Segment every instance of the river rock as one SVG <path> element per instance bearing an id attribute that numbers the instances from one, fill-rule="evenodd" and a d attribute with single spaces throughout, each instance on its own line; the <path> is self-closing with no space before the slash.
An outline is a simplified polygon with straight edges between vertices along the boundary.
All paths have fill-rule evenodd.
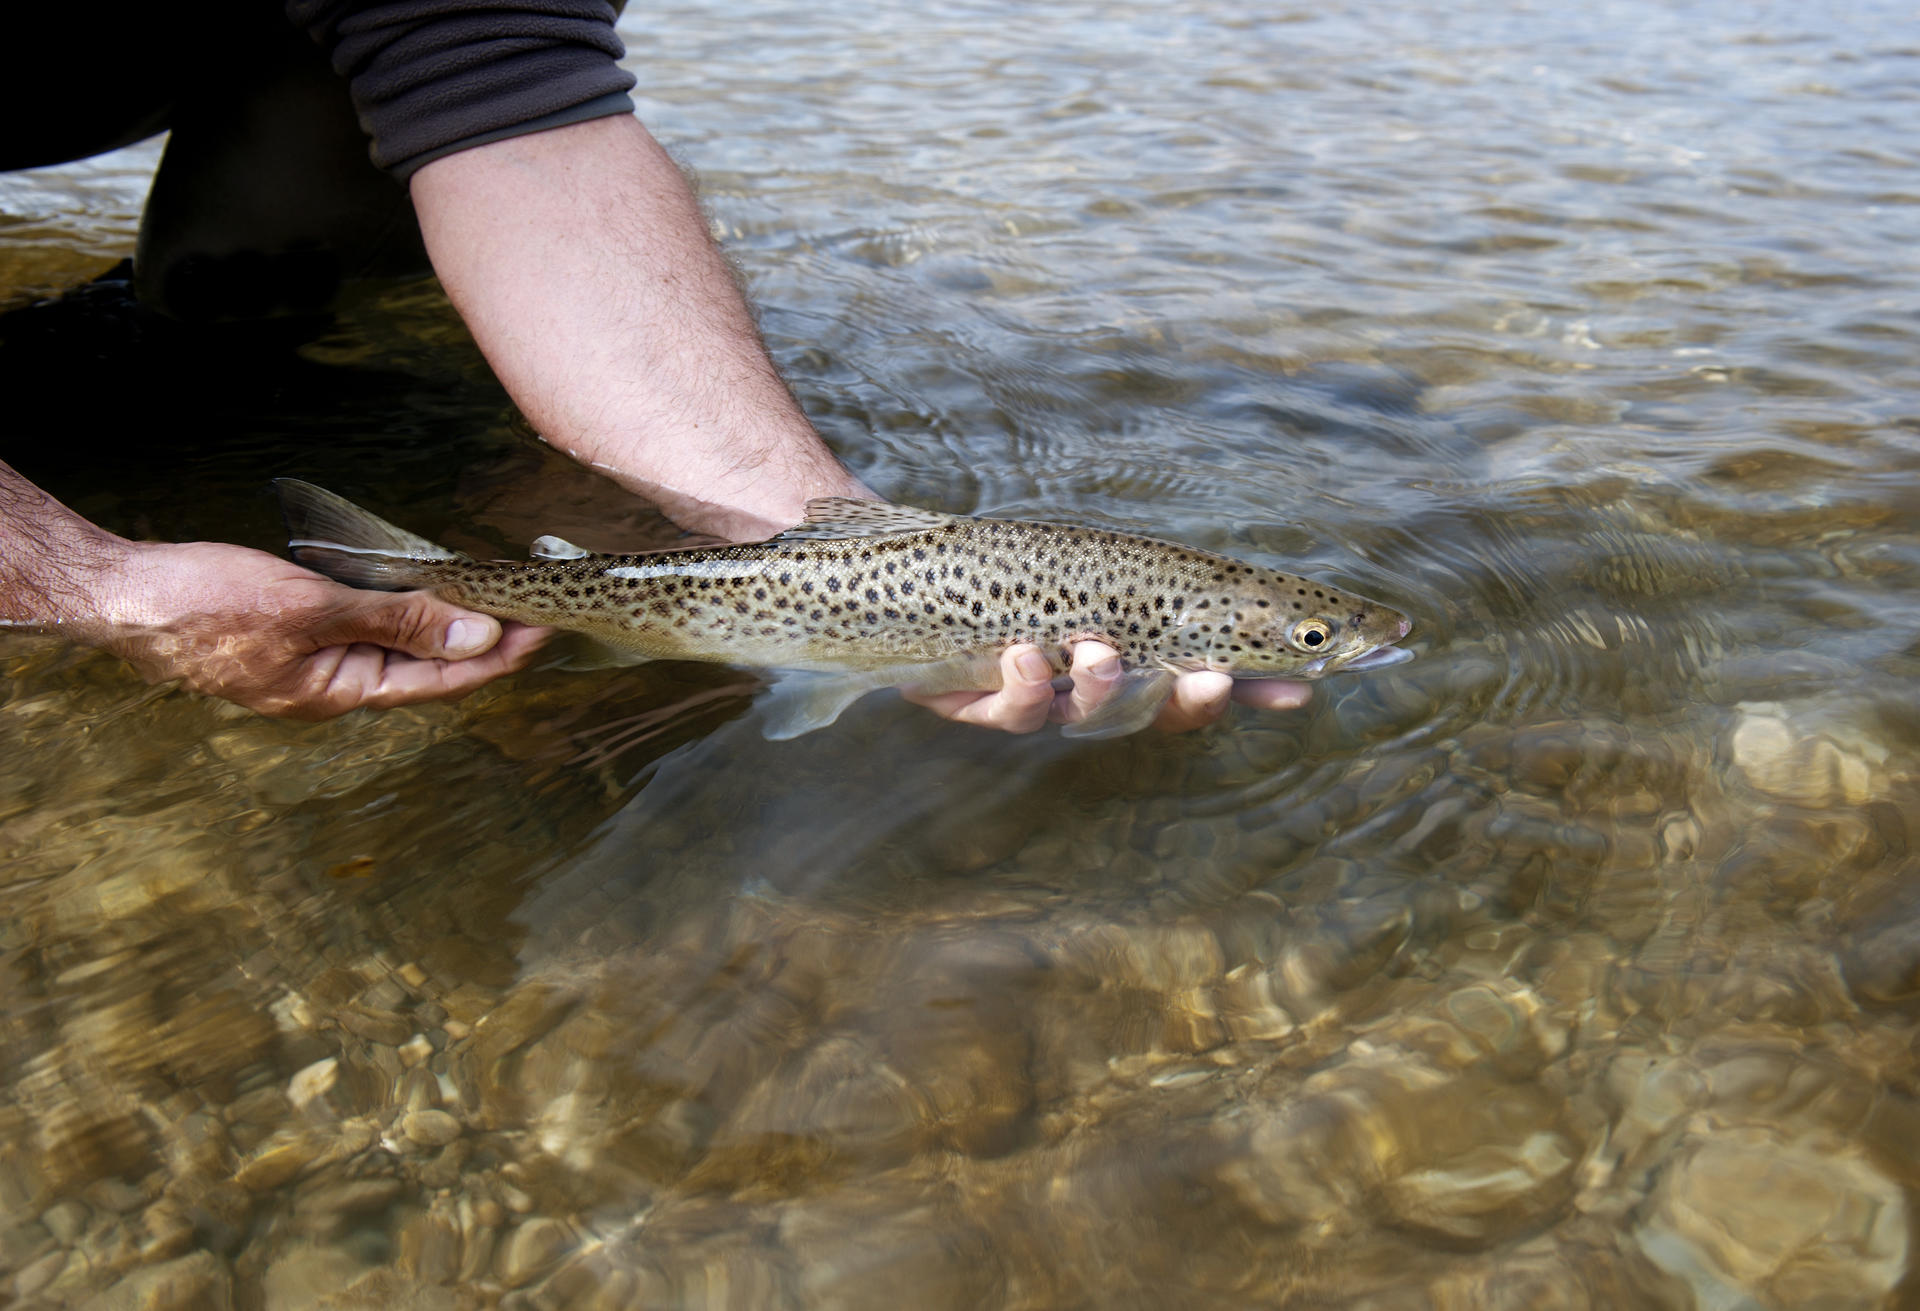
<path id="1" fill-rule="evenodd" d="M 1235 1130 L 1251 1121 L 1242 1151 L 1231 1153 L 1221 1176 L 1247 1209 L 1263 1223 L 1287 1228 L 1308 1227 L 1324 1234 L 1347 1231 L 1365 1217 L 1457 1247 L 1485 1245 L 1546 1222 L 1570 1198 L 1581 1147 L 1566 1125 L 1561 1100 L 1536 1085 L 1498 1081 L 1481 1072 L 1451 1073 L 1398 1048 L 1370 1049 L 1308 1080 L 1295 1097 L 1260 1111 L 1233 1109 L 1219 1120 L 1221 1130 Z"/>
<path id="2" fill-rule="evenodd" d="M 410 1111 L 402 1118 L 402 1129 L 407 1138 L 423 1146 L 442 1147 L 458 1138 L 463 1131 L 462 1124 L 452 1115 L 442 1110 L 426 1109 Z"/>
<path id="3" fill-rule="evenodd" d="M 134 1270 L 118 1283 L 82 1303 L 80 1311 L 228 1311 L 232 1304 L 232 1279 L 225 1263 L 209 1252 L 201 1251 L 158 1265 Z"/>
<path id="4" fill-rule="evenodd" d="M 400 1267 L 427 1284 L 444 1284 L 453 1280 L 458 1273 L 463 1243 L 456 1206 L 450 1198 L 434 1198 L 426 1213 L 417 1216 L 400 1234 Z"/>
<path id="5" fill-rule="evenodd" d="M 885 1004 L 871 1020 L 882 1036 L 875 1046 L 923 1104 L 939 1136 L 953 1149 L 975 1156 L 995 1156 L 1010 1150 L 1023 1136 L 1033 1105 L 1031 1015 L 1027 999 L 1036 990 L 1042 970 L 1022 945 L 1012 940 L 977 935 L 933 944 L 910 944 L 900 957 L 902 970 L 877 989 Z"/>
<path id="6" fill-rule="evenodd" d="M 303 1241 L 294 1243 L 276 1256 L 266 1270 L 262 1283 L 265 1307 L 278 1311 L 317 1311 L 366 1272 L 366 1264 L 352 1252 L 341 1246 Z"/>
<path id="7" fill-rule="evenodd" d="M 522 1223 L 503 1236 L 496 1246 L 494 1258 L 494 1272 L 507 1287 L 516 1288 L 531 1282 L 552 1268 L 574 1245 L 576 1237 L 571 1228 L 562 1222 L 548 1217 L 535 1217 Z"/>
<path id="8" fill-rule="evenodd" d="M 69 1199 L 49 1208 L 40 1217 L 41 1222 L 62 1245 L 71 1246 L 76 1242 L 85 1228 L 90 1215 L 89 1208 L 80 1201 Z"/>
<path id="9" fill-rule="evenodd" d="M 286 1094 L 289 1104 L 297 1111 L 305 1111 L 334 1087 L 338 1079 L 339 1063 L 337 1058 L 329 1057 L 313 1063 L 297 1071 L 289 1081 Z"/>
<path id="10" fill-rule="evenodd" d="M 800 1189 L 823 1173 L 883 1169 L 907 1160 L 933 1133 L 928 1107 L 900 1075 L 863 1043 L 848 1037 L 830 1037 L 750 1089 L 733 1116 L 717 1133 L 691 1178 L 695 1187 L 769 1187 L 783 1191 Z"/>
<path id="11" fill-rule="evenodd" d="M 1471 1145 L 1426 1168 L 1408 1170 L 1389 1179 L 1382 1188 L 1382 1203 L 1398 1223 L 1455 1242 L 1480 1242 L 1528 1227 L 1543 1218 L 1551 1207 L 1571 1195 L 1570 1171 L 1575 1163 L 1572 1141 L 1565 1135 L 1543 1127 L 1518 1139 Z"/>
<path id="12" fill-rule="evenodd" d="M 1911 1216 L 1903 1190 L 1846 1142 L 1823 1138 L 1786 1141 L 1770 1130 L 1747 1127 L 1695 1138 L 1662 1170 L 1651 1210 L 1634 1236 L 1647 1258 L 1692 1287 L 1701 1306 L 1763 1305 L 1784 1307 L 1877 1306 L 1902 1282 L 1908 1266 Z"/>
<path id="13" fill-rule="evenodd" d="M 414 1032 L 412 1024 L 404 1017 L 395 1012 L 364 1005 L 349 1004 L 336 1011 L 336 1019 L 344 1029 L 373 1043 L 396 1048 L 407 1042 Z"/>
<path id="14" fill-rule="evenodd" d="M 268 1192 L 280 1187 L 322 1156 L 329 1144 L 320 1134 L 306 1129 L 282 1130 L 260 1146 L 239 1166 L 233 1181 L 252 1192 Z"/>
<path id="15" fill-rule="evenodd" d="M 336 1232 L 360 1217 L 385 1210 L 404 1190 L 400 1180 L 388 1178 L 368 1178 L 322 1183 L 301 1194 L 296 1201 L 296 1218 L 301 1226 L 313 1232 L 324 1234 Z"/>
<path id="16" fill-rule="evenodd" d="M 1884 789 L 1887 749 L 1867 735 L 1855 732 L 1835 715 L 1821 715 L 1819 732 L 1797 722 L 1786 707 L 1772 703 L 1745 703 L 1726 741 L 1732 763 L 1755 789 L 1776 799 L 1813 807 L 1864 805 Z"/>
<path id="17" fill-rule="evenodd" d="M 61 1274 L 69 1262 L 70 1254 L 65 1248 L 57 1248 L 27 1264 L 15 1274 L 11 1282 L 12 1297 L 22 1299 L 31 1297 L 51 1285 Z"/>
<path id="18" fill-rule="evenodd" d="M 963 1311 L 1006 1304 L 1006 1276 L 988 1238 L 956 1215 L 902 1198 L 836 1198 L 791 1210 L 779 1221 L 779 1239 L 795 1259 L 795 1285 L 799 1305 L 840 1308 L 844 1311 L 888 1311 L 907 1306 L 919 1311 Z"/>

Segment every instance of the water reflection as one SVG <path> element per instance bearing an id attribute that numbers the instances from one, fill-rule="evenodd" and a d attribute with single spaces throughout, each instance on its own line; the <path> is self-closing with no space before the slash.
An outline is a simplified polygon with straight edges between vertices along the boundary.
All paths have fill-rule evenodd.
<path id="1" fill-rule="evenodd" d="M 1324 684 L 1311 708 L 1196 737 L 1087 744 L 979 736 L 874 696 L 826 733 L 779 745 L 758 736 L 760 679 L 702 666 L 526 675 L 461 702 L 311 726 L 272 723 L 138 683 L 114 661 L 18 634 L 0 641 L 0 973 L 0 1276 L 17 1305 L 242 1306 L 1869 1306 L 1905 1304 L 1916 1176 L 1916 626 L 1913 153 L 1888 116 L 1915 55 L 1892 12 L 1673 14 L 1629 2 L 1578 15 L 1414 5 L 1386 32 L 1369 11 L 970 6 L 937 19 L 667 7 L 629 30 L 651 123 L 693 157 L 805 405 L 867 480 L 910 502 L 1146 530 L 1343 580 L 1417 616 L 1417 662 Z M 615 549 L 663 531 L 527 441 L 431 289 L 386 289 L 316 336 L 206 345 L 140 320 L 111 279 L 0 321 L 0 358 L 27 468 L 80 508 L 127 530 L 275 545 L 268 476 L 404 495 L 457 545 L 502 552 L 545 530 Z M 5 304 L 93 275 L 128 232 L 132 189 L 114 166 L 6 183 Z M 153 414 L 195 416 L 191 437 L 156 443 Z"/>

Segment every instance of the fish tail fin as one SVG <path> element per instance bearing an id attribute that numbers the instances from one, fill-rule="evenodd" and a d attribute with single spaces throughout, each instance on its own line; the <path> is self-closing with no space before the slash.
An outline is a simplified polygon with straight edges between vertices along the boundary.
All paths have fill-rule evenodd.
<path id="1" fill-rule="evenodd" d="M 289 534 L 291 553 L 297 562 L 351 586 L 380 590 L 406 590 L 423 585 L 432 575 L 423 565 L 432 562 L 460 561 L 469 558 L 404 530 L 326 490 L 295 478 L 274 479 Z"/>

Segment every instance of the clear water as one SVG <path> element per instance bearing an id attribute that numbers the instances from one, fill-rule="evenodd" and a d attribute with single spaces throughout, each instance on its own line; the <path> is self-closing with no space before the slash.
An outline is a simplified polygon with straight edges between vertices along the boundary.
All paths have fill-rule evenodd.
<path id="1" fill-rule="evenodd" d="M 1416 662 L 1326 683 L 1306 711 L 1096 745 L 981 735 L 875 696 L 830 731 L 778 745 L 758 736 L 755 676 L 707 666 L 525 675 L 457 704 L 291 726 L 143 685 L 114 661 L 22 634 L 0 638 L 0 1266 L 19 1305 L 73 1306 L 100 1292 L 166 1306 L 1032 1307 L 1858 1307 L 1907 1305 L 1920 1160 L 1920 870 L 1914 856 L 1920 658 L 1920 153 L 1911 140 L 1920 29 L 1905 6 L 1307 6 L 981 3 L 923 13 L 748 2 L 654 6 L 625 20 L 643 119 L 690 163 L 806 410 L 871 486 L 914 504 L 1140 529 L 1338 580 L 1414 614 Z M 7 458 L 116 531 L 278 546 L 267 477 L 308 476 L 459 546 L 510 552 L 543 530 L 615 547 L 661 527 L 530 441 L 431 286 L 382 290 L 311 342 L 169 334 L 87 279 L 127 251 L 151 153 L 0 180 L 0 367 L 13 415 Z"/>

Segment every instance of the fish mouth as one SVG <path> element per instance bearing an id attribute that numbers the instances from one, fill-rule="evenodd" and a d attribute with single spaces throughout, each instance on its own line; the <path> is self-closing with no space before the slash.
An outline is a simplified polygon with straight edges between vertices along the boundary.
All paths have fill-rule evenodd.
<path id="1" fill-rule="evenodd" d="M 1381 646 L 1340 664 L 1337 669 L 1341 671 L 1366 671 L 1398 665 L 1414 658 L 1413 651 L 1394 646 Z"/>

